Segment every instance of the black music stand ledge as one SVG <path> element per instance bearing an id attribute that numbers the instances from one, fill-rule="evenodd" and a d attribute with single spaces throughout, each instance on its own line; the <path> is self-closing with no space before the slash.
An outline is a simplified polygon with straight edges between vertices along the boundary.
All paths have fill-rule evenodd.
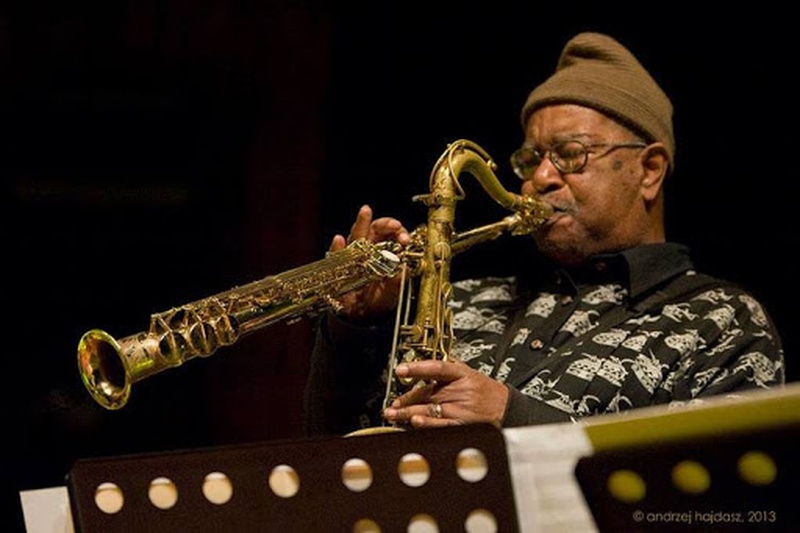
<path id="1" fill-rule="evenodd" d="M 137 532 L 266 532 L 359 531 L 359 521 L 370 520 L 383 532 L 406 531 L 413 516 L 426 515 L 434 520 L 439 531 L 465 531 L 465 523 L 472 512 L 488 513 L 495 522 L 496 531 L 518 531 L 517 522 L 504 438 L 501 431 L 488 425 L 460 427 L 242 445 L 111 458 L 81 459 L 75 463 L 67 479 L 75 528 L 78 533 Z M 422 486 L 410 486 L 401 480 L 397 470 L 402 458 L 409 452 L 425 458 L 430 475 Z M 359 459 L 371 467 L 372 483 L 367 489 L 355 491 L 343 484 L 342 466 L 351 459 Z M 210 472 L 225 473 L 233 489 L 231 498 L 224 504 L 210 502 L 200 488 Z M 479 450 L 485 458 L 485 474 L 481 480 L 465 480 L 457 471 L 457 459 L 463 450 Z M 293 468 L 299 481 L 296 494 L 286 497 L 272 491 L 268 480 L 274 468 L 284 465 Z M 169 479 L 179 495 L 171 508 L 163 509 L 153 504 L 148 493 L 154 479 Z M 113 482 L 125 498 L 121 510 L 110 514 L 98 507 L 95 497 L 99 486 Z"/>

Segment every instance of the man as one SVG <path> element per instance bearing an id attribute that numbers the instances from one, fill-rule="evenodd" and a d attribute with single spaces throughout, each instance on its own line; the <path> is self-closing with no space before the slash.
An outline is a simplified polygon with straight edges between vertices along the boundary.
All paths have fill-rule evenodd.
<path id="1" fill-rule="evenodd" d="M 686 247 L 665 241 L 663 184 L 675 165 L 671 101 L 637 59 L 620 42 L 599 33 L 581 33 L 566 43 L 554 74 L 531 92 L 521 111 L 525 142 L 512 156 L 512 166 L 522 181 L 521 194 L 537 196 L 556 211 L 533 236 L 538 249 L 555 265 L 553 277 L 535 286 L 523 277 L 470 280 L 454 283 L 455 361 L 421 361 L 397 366 L 397 376 L 422 379 L 427 385 L 409 391 L 380 413 L 384 386 L 379 379 L 386 365 L 397 285 L 394 281 L 377 283 L 344 298 L 342 311 L 321 321 L 307 393 L 308 427 L 311 433 L 342 433 L 381 424 L 380 416 L 393 423 L 425 428 L 486 421 L 504 427 L 575 420 L 581 417 L 653 405 L 696 401 L 709 396 L 784 384 L 783 350 L 779 335 L 760 303 L 741 287 L 695 272 Z M 374 242 L 391 239 L 406 245 L 410 235 L 397 219 L 373 218 L 370 207 L 363 206 L 351 230 L 349 240 L 364 237 Z M 330 249 L 341 249 L 347 241 L 337 234 Z"/>

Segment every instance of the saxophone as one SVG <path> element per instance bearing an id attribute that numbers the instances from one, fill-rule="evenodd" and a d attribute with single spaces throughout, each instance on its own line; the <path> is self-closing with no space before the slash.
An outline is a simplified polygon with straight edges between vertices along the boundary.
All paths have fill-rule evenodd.
<path id="1" fill-rule="evenodd" d="M 428 206 L 427 224 L 414 230 L 406 247 L 393 242 L 371 243 L 363 239 L 355 241 L 315 262 L 152 315 L 147 330 L 119 339 L 98 328 L 85 332 L 78 343 L 78 366 L 82 381 L 94 400 L 106 409 L 115 410 L 126 406 L 134 383 L 197 357 L 207 357 L 247 335 L 268 325 L 294 320 L 341 308 L 338 297 L 378 280 L 401 275 L 401 297 L 390 359 L 386 402 L 390 403 L 402 388 L 411 385 L 394 379 L 394 368 L 399 361 L 423 358 L 448 359 L 453 341 L 451 315 L 447 305 L 451 290 L 449 280 L 450 262 L 453 255 L 508 232 L 514 235 L 529 234 L 552 214 L 552 208 L 542 201 L 508 192 L 502 186 L 494 173 L 496 166 L 483 149 L 471 141 L 460 140 L 448 145 L 431 172 L 429 193 L 413 197 Z M 465 196 L 458 180 L 463 171 L 472 174 L 495 201 L 514 213 L 501 220 L 460 234 L 454 231 L 455 204 Z M 415 309 L 415 319 L 410 323 L 412 305 Z M 418 282 L 417 295 L 412 287 L 412 281 Z"/>
<path id="2" fill-rule="evenodd" d="M 554 211 L 550 205 L 529 196 L 523 196 L 506 191 L 495 174 L 496 165 L 485 151 L 477 144 L 463 139 L 450 144 L 435 164 L 429 179 L 429 194 L 414 196 L 413 200 L 424 203 L 428 207 L 427 224 L 414 231 L 424 233 L 424 254 L 417 264 L 416 278 L 403 277 L 395 322 L 395 331 L 387 371 L 387 384 L 383 407 L 388 407 L 394 399 L 414 385 L 414 381 L 396 376 L 395 369 L 399 363 L 420 360 L 449 360 L 454 339 L 452 323 L 453 314 L 449 304 L 452 292 L 450 281 L 450 270 L 452 257 L 460 251 L 494 238 L 507 231 L 514 235 L 530 234 L 550 217 Z M 466 196 L 459 180 L 465 172 L 477 179 L 488 195 L 503 207 L 514 212 L 497 223 L 458 234 L 454 229 L 456 204 Z M 413 313 L 414 320 L 408 320 Z"/>

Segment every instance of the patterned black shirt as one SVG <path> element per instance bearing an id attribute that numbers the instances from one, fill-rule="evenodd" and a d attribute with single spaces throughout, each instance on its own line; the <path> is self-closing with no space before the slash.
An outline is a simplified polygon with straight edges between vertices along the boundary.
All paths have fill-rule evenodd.
<path id="1" fill-rule="evenodd" d="M 641 246 L 617 254 L 598 256 L 581 269 L 557 270 L 552 279 L 531 290 L 514 277 L 465 280 L 453 283 L 454 356 L 509 386 L 510 399 L 503 423 L 505 427 L 575 420 L 585 416 L 617 412 L 644 406 L 702 401 L 703 397 L 778 386 L 785 382 L 783 350 L 779 334 L 764 309 L 752 295 L 736 285 L 695 272 L 685 246 L 667 243 Z M 345 431 L 380 424 L 380 401 L 384 388 L 378 378 L 385 366 L 389 328 L 365 328 L 357 338 L 338 345 L 326 333 L 323 325 L 316 345 L 307 398 L 311 432 Z"/>

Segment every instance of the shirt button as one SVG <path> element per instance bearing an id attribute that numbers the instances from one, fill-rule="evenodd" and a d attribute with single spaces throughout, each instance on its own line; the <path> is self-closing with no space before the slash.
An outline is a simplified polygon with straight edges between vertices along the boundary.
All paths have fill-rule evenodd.
<path id="1" fill-rule="evenodd" d="M 563 305 L 567 305 L 573 302 L 573 298 L 570 296 L 563 296 L 561 299 L 561 304 Z"/>
<path id="2" fill-rule="evenodd" d="M 534 339 L 530 344 L 530 348 L 531 348 L 535 350 L 540 350 L 544 345 L 543 341 L 540 339 Z"/>

